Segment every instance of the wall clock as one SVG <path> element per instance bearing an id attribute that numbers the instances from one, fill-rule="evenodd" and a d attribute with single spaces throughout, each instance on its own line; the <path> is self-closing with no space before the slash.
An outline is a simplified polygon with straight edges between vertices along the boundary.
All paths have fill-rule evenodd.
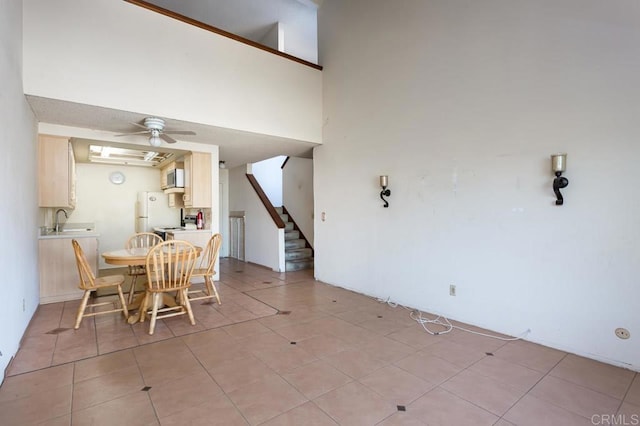
<path id="1" fill-rule="evenodd" d="M 110 182 L 114 184 L 119 185 L 125 182 L 125 175 L 121 172 L 117 171 L 110 173 L 109 178 Z"/>

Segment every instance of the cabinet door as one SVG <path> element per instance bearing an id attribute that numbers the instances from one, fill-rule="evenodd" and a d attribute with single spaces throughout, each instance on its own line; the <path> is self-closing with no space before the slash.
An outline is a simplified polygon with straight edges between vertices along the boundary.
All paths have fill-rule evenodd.
<path id="1" fill-rule="evenodd" d="M 66 238 L 39 239 L 39 259 L 40 303 L 42 304 L 79 299 L 83 296 L 83 291 L 78 288 L 79 276 L 71 239 Z M 95 237 L 89 238 L 79 238 L 78 240 L 95 274 L 97 270 L 98 243 Z"/>
<path id="2" fill-rule="evenodd" d="M 211 181 L 212 177 L 211 164 L 211 155 L 208 153 L 193 152 L 191 160 L 191 175 L 192 190 L 191 195 L 192 203 L 192 207 L 201 208 L 211 208 L 211 194 L 212 186 Z"/>
<path id="3" fill-rule="evenodd" d="M 68 138 L 44 135 L 39 135 L 38 151 L 39 167 L 39 207 L 75 207 L 75 162 L 73 158 L 73 152 L 70 146 Z"/>
<path id="4" fill-rule="evenodd" d="M 193 192 L 192 181 L 192 154 L 188 154 L 184 156 L 184 175 L 185 181 L 183 198 L 183 202 L 185 207 L 193 207 L 192 192 Z"/>

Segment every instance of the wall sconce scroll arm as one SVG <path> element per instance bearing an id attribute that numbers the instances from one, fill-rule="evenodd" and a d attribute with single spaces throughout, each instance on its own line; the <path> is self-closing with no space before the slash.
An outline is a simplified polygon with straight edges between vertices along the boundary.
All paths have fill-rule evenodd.
<path id="1" fill-rule="evenodd" d="M 387 196 L 386 197 L 390 196 L 391 192 L 390 189 L 385 189 L 383 186 L 383 189 L 380 194 L 380 197 L 384 203 L 385 203 L 383 207 L 388 208 L 389 204 L 387 200 L 383 197 Z"/>
<path id="2" fill-rule="evenodd" d="M 557 199 L 555 203 L 557 205 L 563 205 L 563 197 L 561 193 L 560 194 L 560 189 L 567 187 L 569 182 L 567 178 L 561 176 L 562 172 L 557 171 L 559 172 L 555 172 L 556 177 L 553 182 L 553 189 Z"/>

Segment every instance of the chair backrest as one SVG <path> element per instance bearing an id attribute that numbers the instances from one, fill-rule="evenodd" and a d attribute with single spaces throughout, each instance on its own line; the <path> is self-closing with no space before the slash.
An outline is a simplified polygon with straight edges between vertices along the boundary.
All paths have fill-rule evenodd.
<path id="1" fill-rule="evenodd" d="M 147 281 L 147 286 L 150 291 L 168 291 L 186 288 L 190 286 L 191 275 L 196 262 L 197 254 L 195 247 L 190 242 L 179 240 L 171 240 L 155 245 L 149 252 L 146 259 Z"/>
<path id="2" fill-rule="evenodd" d="M 95 277 L 93 272 L 80 245 L 76 239 L 72 239 L 72 243 L 76 260 L 80 281 L 78 287 L 83 290 L 91 289 L 95 287 Z"/>
<path id="3" fill-rule="evenodd" d="M 143 232 L 141 233 L 137 233 L 131 236 L 126 243 L 125 248 L 129 249 L 132 248 L 149 248 L 155 246 L 155 245 L 164 241 L 162 237 L 154 233 Z"/>
<path id="4" fill-rule="evenodd" d="M 214 268 L 222 242 L 222 238 L 221 234 L 217 233 L 210 238 L 206 247 L 199 260 L 196 269 L 205 269 L 207 274 L 214 274 Z"/>

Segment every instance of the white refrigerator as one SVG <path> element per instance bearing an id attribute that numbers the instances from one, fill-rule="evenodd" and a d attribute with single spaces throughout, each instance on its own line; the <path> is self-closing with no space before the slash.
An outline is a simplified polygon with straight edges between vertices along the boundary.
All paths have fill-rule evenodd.
<path id="1" fill-rule="evenodd" d="M 140 192 L 137 194 L 136 211 L 136 215 L 135 232 L 153 232 L 154 228 L 159 227 L 161 228 L 180 227 L 180 209 L 174 208 L 170 208 L 168 204 L 168 196 L 162 192 Z"/>

